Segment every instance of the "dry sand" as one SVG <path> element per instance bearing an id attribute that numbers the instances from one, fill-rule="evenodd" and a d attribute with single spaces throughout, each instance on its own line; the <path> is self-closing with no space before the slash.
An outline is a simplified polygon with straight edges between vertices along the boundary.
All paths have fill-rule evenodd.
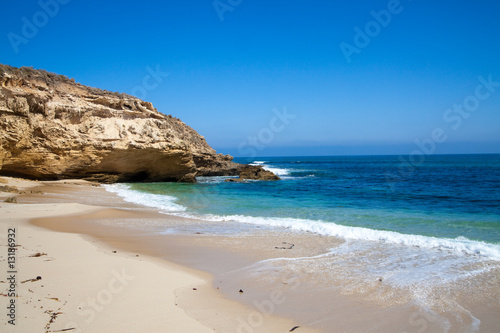
<path id="1" fill-rule="evenodd" d="M 0 256 L 2 275 L 0 279 L 2 312 L 1 331 L 6 332 L 199 332 L 287 332 L 297 325 L 295 321 L 266 314 L 264 318 L 254 309 L 224 297 L 212 286 L 209 274 L 184 267 L 143 253 L 127 251 L 98 240 L 92 236 L 71 232 L 70 227 L 62 232 L 40 227 L 29 223 L 33 219 L 45 218 L 49 221 L 61 216 L 66 216 L 66 220 L 78 221 L 79 215 L 102 216 L 120 218 L 120 214 L 134 214 L 130 211 L 111 210 L 94 205 L 71 203 L 72 198 L 67 195 L 57 196 L 61 186 L 78 196 L 93 189 L 88 183 L 76 181 L 65 184 L 61 182 L 56 183 L 52 194 L 36 194 L 23 201 L 31 203 L 3 203 L 4 199 L 17 194 L 0 192 L 0 237 L 3 250 Z M 9 228 L 14 228 L 17 247 L 15 267 L 17 284 L 15 290 L 17 297 L 8 297 L 7 236 Z M 36 187 L 46 190 L 47 184 L 2 177 L 4 185 L 16 186 L 21 190 Z M 15 326 L 8 323 L 8 305 L 11 299 L 15 300 Z M 198 304 L 193 309 L 178 306 L 179 299 L 185 304 Z M 295 332 L 316 332 L 311 329 L 300 327 Z M 102 227 L 102 235 L 113 231 Z M 88 201 L 99 201 L 95 197 L 89 196 Z M 89 235 L 96 231 L 87 230 Z"/>
<path id="2" fill-rule="evenodd" d="M 223 224 L 160 214 L 157 210 L 128 203 L 100 187 L 81 181 L 35 182 L 4 178 L 9 184 L 29 191 L 18 198 L 18 203 L 2 203 L 5 198 L 16 194 L 0 192 L 0 244 L 6 245 L 8 227 L 16 227 L 18 276 L 18 283 L 16 303 L 16 328 L 7 323 L 8 282 L 1 276 L 3 319 L 0 331 L 13 332 L 198 332 L 206 331 L 251 333 L 256 332 L 311 332 L 461 332 L 476 331 L 480 320 L 479 332 L 497 332 L 499 324 L 500 275 L 498 267 L 477 278 L 462 281 L 467 285 L 443 285 L 446 290 L 437 290 L 432 299 L 446 307 L 430 310 L 413 299 L 414 290 L 397 290 L 375 276 L 355 276 L 352 271 L 359 268 L 358 260 L 346 265 L 341 255 L 333 262 L 329 250 L 346 245 L 350 251 L 352 245 L 334 237 L 234 223 Z M 7 273 L 6 246 L 0 255 L 3 271 Z M 385 248 L 384 245 L 370 256 L 385 255 Z"/>

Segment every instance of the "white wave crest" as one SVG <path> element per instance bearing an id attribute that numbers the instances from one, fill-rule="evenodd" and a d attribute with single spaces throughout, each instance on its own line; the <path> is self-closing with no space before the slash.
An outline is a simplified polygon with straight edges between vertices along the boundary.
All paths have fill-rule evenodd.
<path id="1" fill-rule="evenodd" d="M 270 167 L 268 166 L 264 166 L 264 169 L 270 171 L 279 176 L 286 176 L 290 174 L 290 170 L 289 169 L 279 168 Z"/>
<path id="2" fill-rule="evenodd" d="M 162 211 L 173 212 L 185 211 L 187 208 L 174 202 L 178 199 L 176 197 L 160 194 L 154 194 L 131 190 L 129 185 L 121 184 L 114 184 L 110 185 L 103 185 L 107 191 L 114 193 L 121 197 L 126 201 L 132 203 L 139 204 L 144 206 L 161 209 Z"/>
<path id="3" fill-rule="evenodd" d="M 130 186 L 122 184 L 103 185 L 109 191 L 117 194 L 126 201 L 158 209 L 167 213 L 199 220 L 218 222 L 236 222 L 287 228 L 300 231 L 312 232 L 317 234 L 337 237 L 348 240 L 370 241 L 432 249 L 442 250 L 464 255 L 472 255 L 500 262 L 500 245 L 471 240 L 464 237 L 459 237 L 454 239 L 433 237 L 400 233 L 391 231 L 376 230 L 362 227 L 355 227 L 345 226 L 319 220 L 313 220 L 289 218 L 263 217 L 256 217 L 240 215 L 199 215 L 185 212 L 187 208 L 174 202 L 178 199 L 169 195 L 153 194 L 130 190 Z"/>
<path id="4" fill-rule="evenodd" d="M 251 165 L 262 166 L 265 170 L 270 171 L 279 176 L 286 176 L 290 174 L 290 169 L 281 168 L 271 167 L 269 165 L 265 164 L 267 162 L 263 161 L 255 161 L 249 164 Z"/>
<path id="5" fill-rule="evenodd" d="M 471 240 L 464 237 L 459 237 L 455 239 L 430 237 L 421 235 L 403 234 L 397 232 L 377 230 L 367 228 L 344 226 L 329 222 L 318 221 L 302 219 L 266 217 L 255 217 L 239 215 L 222 216 L 214 215 L 203 215 L 196 218 L 212 221 L 227 222 L 233 221 L 237 222 L 288 228 L 294 230 L 311 232 L 323 235 L 338 237 L 347 240 L 354 240 L 378 242 L 423 248 L 443 250 L 458 254 L 479 256 L 490 260 L 500 261 L 500 245 Z M 196 217 L 191 214 L 189 214 L 191 218 Z"/>

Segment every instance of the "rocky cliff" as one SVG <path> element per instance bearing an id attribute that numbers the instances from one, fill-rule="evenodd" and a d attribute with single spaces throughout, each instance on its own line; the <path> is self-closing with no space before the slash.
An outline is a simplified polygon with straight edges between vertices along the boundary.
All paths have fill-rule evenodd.
<path id="1" fill-rule="evenodd" d="M 237 175 L 239 167 L 229 155 L 216 154 L 201 135 L 178 119 L 158 112 L 152 104 L 126 94 L 120 94 L 81 85 L 64 76 L 24 67 L 19 69 L 0 64 L 0 175 L 43 180 L 71 178 L 81 178 L 106 182 L 129 181 L 174 181 L 195 182 L 195 175 Z"/>

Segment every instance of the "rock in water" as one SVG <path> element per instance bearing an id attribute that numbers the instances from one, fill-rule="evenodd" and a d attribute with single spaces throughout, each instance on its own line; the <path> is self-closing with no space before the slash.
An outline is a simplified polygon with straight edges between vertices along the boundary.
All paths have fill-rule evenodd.
<path id="1" fill-rule="evenodd" d="M 132 181 L 172 181 L 195 182 L 195 175 L 237 175 L 240 165 L 233 162 L 231 156 L 216 153 L 198 133 L 178 119 L 158 112 L 152 104 L 126 94 L 121 94 L 84 86 L 67 77 L 26 67 L 16 68 L 0 64 L 0 175 L 42 180 L 80 178 L 105 182 Z"/>
<path id="2" fill-rule="evenodd" d="M 240 179 L 264 180 L 280 180 L 280 177 L 279 177 L 270 171 L 266 170 L 261 166 L 249 165 L 245 165 L 240 168 L 240 171 L 239 175 Z"/>

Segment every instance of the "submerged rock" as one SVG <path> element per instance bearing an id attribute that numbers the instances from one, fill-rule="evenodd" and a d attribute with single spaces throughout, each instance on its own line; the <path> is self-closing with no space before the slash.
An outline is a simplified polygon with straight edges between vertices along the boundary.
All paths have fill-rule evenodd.
<path id="1" fill-rule="evenodd" d="M 138 181 L 171 181 L 194 182 L 197 175 L 237 175 L 240 164 L 232 162 L 232 156 L 216 153 L 201 135 L 178 119 L 158 112 L 152 104 L 132 96 L 84 86 L 64 76 L 24 67 L 19 69 L 0 64 L 0 175 L 42 180 L 78 178 L 103 182 Z"/>

